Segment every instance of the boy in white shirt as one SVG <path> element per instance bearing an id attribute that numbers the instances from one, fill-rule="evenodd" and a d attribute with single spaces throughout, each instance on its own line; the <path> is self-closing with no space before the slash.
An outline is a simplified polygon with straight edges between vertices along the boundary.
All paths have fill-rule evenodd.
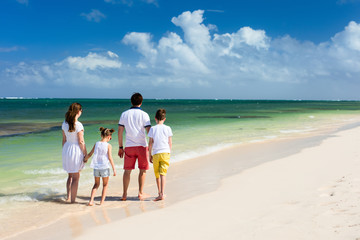
<path id="1" fill-rule="evenodd" d="M 171 147 L 172 149 L 172 131 L 170 127 L 164 124 L 166 117 L 166 109 L 160 109 L 156 112 L 155 119 L 157 126 L 151 127 L 148 134 L 149 138 L 149 147 L 150 161 L 153 165 L 159 196 L 154 200 L 157 201 L 165 199 L 164 189 L 165 191 L 166 176 L 167 170 L 169 166 Z"/>

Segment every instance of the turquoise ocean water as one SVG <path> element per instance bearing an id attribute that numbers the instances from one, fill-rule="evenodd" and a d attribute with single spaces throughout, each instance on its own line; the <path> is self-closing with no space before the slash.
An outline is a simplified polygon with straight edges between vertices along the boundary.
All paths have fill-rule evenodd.
<path id="1" fill-rule="evenodd" d="M 100 139 L 98 130 L 100 126 L 117 129 L 117 124 L 121 113 L 130 107 L 130 100 L 105 99 L 0 99 L 0 209 L 13 206 L 20 202 L 32 202 L 65 194 L 65 185 L 67 174 L 62 170 L 61 149 L 62 134 L 61 125 L 68 107 L 73 102 L 80 102 L 83 107 L 83 114 L 79 120 L 85 125 L 85 141 L 89 152 L 94 143 Z M 166 124 L 171 126 L 174 134 L 173 143 L 172 161 L 180 161 L 208 153 L 233 145 L 291 137 L 295 135 L 309 134 L 353 121 L 357 118 L 360 112 L 360 102 L 350 101 L 287 101 L 223 100 L 145 100 L 141 108 L 150 115 L 153 125 L 155 111 L 159 108 L 165 108 L 167 112 Z M 113 155 L 118 170 L 122 168 L 122 160 L 117 157 L 117 132 L 112 139 Z M 82 173 L 81 182 L 90 184 L 93 180 L 91 171 L 88 166 Z"/>

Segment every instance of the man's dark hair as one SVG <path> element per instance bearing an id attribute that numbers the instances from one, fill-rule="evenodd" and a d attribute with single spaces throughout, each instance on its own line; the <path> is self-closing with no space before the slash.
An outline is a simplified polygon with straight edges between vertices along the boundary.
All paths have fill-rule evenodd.
<path id="1" fill-rule="evenodd" d="M 131 98 L 131 102 L 133 106 L 137 106 L 142 104 L 143 98 L 141 94 L 139 93 L 134 93 Z"/>
<path id="2" fill-rule="evenodd" d="M 155 118 L 160 121 L 165 119 L 166 117 L 166 110 L 164 109 L 158 109 L 156 113 Z"/>

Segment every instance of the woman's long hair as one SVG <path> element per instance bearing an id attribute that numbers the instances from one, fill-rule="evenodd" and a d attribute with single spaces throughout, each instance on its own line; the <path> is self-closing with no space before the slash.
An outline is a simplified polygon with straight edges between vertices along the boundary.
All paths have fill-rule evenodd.
<path id="1" fill-rule="evenodd" d="M 75 118 L 78 113 L 82 110 L 82 108 L 81 104 L 77 103 L 72 103 L 69 107 L 69 108 L 65 115 L 65 120 L 69 125 L 69 132 L 74 132 L 75 130 Z"/>

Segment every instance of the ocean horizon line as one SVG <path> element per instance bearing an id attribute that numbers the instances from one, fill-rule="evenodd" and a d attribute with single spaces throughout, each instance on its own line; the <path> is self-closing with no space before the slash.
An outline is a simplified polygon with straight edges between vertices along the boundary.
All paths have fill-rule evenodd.
<path id="1" fill-rule="evenodd" d="M 360 102 L 360 99 L 274 99 L 259 99 L 255 99 L 227 98 L 144 98 L 144 101 L 151 100 L 180 100 L 203 101 L 285 101 L 298 102 L 296 101 L 303 102 L 309 101 L 316 102 L 323 102 L 321 101 L 328 102 Z M 57 97 L 16 97 L 13 96 L 9 97 L 0 97 L 0 100 L 47 100 L 45 99 L 54 100 L 69 100 L 73 99 L 86 100 L 98 100 L 96 99 L 103 100 L 129 100 L 129 98 L 104 98 L 92 97 L 94 98 L 88 97 L 63 97 L 65 98 Z"/>

